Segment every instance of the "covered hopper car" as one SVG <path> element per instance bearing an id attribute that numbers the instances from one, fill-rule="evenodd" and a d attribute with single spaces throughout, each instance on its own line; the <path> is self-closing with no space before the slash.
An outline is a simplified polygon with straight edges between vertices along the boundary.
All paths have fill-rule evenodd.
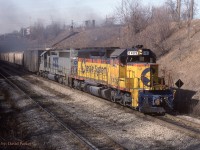
<path id="1" fill-rule="evenodd" d="M 45 51 L 45 50 L 40 49 L 42 50 L 29 50 L 13 52 L 4 52 L 0 53 L 0 60 L 3 61 L 8 62 L 17 66 L 23 67 L 25 69 L 31 72 L 36 73 L 38 72 L 39 68 L 40 61 L 40 57 L 41 53 Z"/>

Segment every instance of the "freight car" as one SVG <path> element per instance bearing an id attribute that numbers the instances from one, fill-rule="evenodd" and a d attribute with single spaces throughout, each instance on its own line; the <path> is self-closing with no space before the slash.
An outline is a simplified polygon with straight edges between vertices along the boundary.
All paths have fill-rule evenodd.
<path id="1" fill-rule="evenodd" d="M 23 59 L 24 64 L 23 64 L 25 69 L 26 69 L 31 72 L 36 73 L 37 73 L 39 69 L 39 65 L 41 60 L 40 59 L 40 55 L 46 50 L 38 49 L 40 50 L 36 49 L 38 50 L 28 50 L 24 51 L 24 61 Z"/>
<path id="2" fill-rule="evenodd" d="M 0 54 L 0 60 L 7 62 L 8 62 L 17 66 L 23 67 L 25 69 L 31 72 L 36 73 L 37 73 L 39 69 L 40 59 L 40 55 L 46 50 L 40 50 L 36 49 L 38 50 L 28 50 L 24 51 L 10 52 L 4 52 Z"/>
<path id="3" fill-rule="evenodd" d="M 0 59 L 3 61 L 10 62 L 8 63 L 14 64 L 15 62 L 15 53 L 13 52 L 3 52 L 5 53 L 1 53 L 0 57 L 1 55 Z"/>
<path id="4" fill-rule="evenodd" d="M 15 56 L 14 58 L 15 53 L 14 52 L 10 52 L 9 54 L 8 52 L 8 60 L 10 63 L 14 63 L 15 61 Z"/>
<path id="5" fill-rule="evenodd" d="M 158 77 L 158 64 L 156 64 L 156 56 L 151 50 L 142 48 L 142 45 L 127 49 L 113 48 L 89 48 L 77 50 L 56 50 L 45 52 L 41 55 L 41 61 L 39 69 L 39 74 L 50 79 L 66 84 L 72 87 L 112 101 L 117 102 L 125 106 L 131 107 L 145 113 L 162 113 L 173 110 L 174 92 L 170 86 L 165 84 L 164 78 Z"/>
<path id="6" fill-rule="evenodd" d="M 20 66 L 23 66 L 24 62 L 24 52 L 15 52 L 14 55 L 14 63 Z"/>

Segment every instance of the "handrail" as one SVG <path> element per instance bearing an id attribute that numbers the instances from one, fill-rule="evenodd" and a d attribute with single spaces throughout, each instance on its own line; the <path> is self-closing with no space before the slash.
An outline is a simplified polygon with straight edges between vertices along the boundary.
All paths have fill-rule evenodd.
<path id="1" fill-rule="evenodd" d="M 164 77 L 160 78 L 161 79 L 163 79 L 163 80 L 158 81 L 159 79 L 159 77 L 158 77 L 154 75 L 144 76 L 148 78 L 149 78 L 150 85 L 148 86 L 144 85 L 146 84 L 141 84 L 141 81 L 143 77 L 136 77 L 135 71 L 125 69 L 125 75 L 124 80 L 125 84 L 125 88 L 130 90 L 133 89 L 141 88 L 143 86 L 142 88 L 144 89 L 158 89 L 162 90 L 171 87 L 173 87 L 173 79 L 169 72 L 169 74 L 167 74 L 164 70 Z M 80 68 L 79 70 L 77 66 L 71 66 L 71 68 L 69 69 L 59 65 L 54 66 L 53 64 L 49 63 L 47 63 L 48 69 L 46 66 L 45 69 L 46 71 L 50 71 L 54 73 L 59 73 L 66 76 L 66 74 L 72 75 L 76 75 L 84 77 L 87 79 L 89 79 L 89 78 L 99 82 L 102 83 L 108 84 L 109 82 L 108 70 L 105 71 L 107 72 L 91 72 L 85 71 L 85 73 L 84 74 Z M 116 86 L 120 87 L 120 83 L 122 78 L 118 77 L 116 79 Z M 164 84 L 164 80 L 165 79 L 166 79 L 165 82 Z"/>

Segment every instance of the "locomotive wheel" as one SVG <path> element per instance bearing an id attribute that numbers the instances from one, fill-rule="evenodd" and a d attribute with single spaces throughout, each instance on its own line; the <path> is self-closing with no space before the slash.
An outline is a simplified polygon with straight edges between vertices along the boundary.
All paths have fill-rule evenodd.
<path id="1" fill-rule="evenodd" d="M 63 84 L 63 79 L 64 78 L 60 77 L 59 76 L 58 81 L 60 84 Z"/>
<path id="2" fill-rule="evenodd" d="M 111 100 L 112 102 L 116 102 L 116 92 L 115 91 L 111 91 Z"/>
<path id="3" fill-rule="evenodd" d="M 126 106 L 125 97 L 124 99 L 125 95 L 126 94 L 123 94 L 120 102 L 121 105 Z"/>
<path id="4" fill-rule="evenodd" d="M 70 85 L 68 86 L 72 88 L 73 86 L 72 87 L 73 83 L 73 82 L 72 78 L 69 77 L 68 80 L 68 84 L 65 85 Z"/>
<path id="5" fill-rule="evenodd" d="M 44 78 L 45 78 L 45 74 L 44 72 L 40 75 Z"/>
<path id="6" fill-rule="evenodd" d="M 66 87 L 68 84 L 67 80 L 63 80 L 63 83 Z"/>
<path id="7" fill-rule="evenodd" d="M 115 103 L 116 101 L 115 97 L 113 95 L 111 98 L 111 101 Z"/>
<path id="8" fill-rule="evenodd" d="M 39 76 L 42 77 L 42 72 L 40 72 Z"/>
<path id="9" fill-rule="evenodd" d="M 48 73 L 44 73 L 44 78 L 48 79 Z"/>
<path id="10" fill-rule="evenodd" d="M 120 102 L 121 105 L 126 106 L 126 104 L 125 100 L 122 99 Z"/>

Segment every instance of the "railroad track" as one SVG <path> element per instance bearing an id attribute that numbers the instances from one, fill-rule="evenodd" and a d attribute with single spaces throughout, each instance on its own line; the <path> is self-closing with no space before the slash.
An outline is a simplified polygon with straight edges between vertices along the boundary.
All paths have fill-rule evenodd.
<path id="1" fill-rule="evenodd" d="M 8 72 L 1 68 L 0 70 L 6 74 L 6 76 L 1 73 L 0 72 L 0 76 L 4 78 L 8 83 L 18 90 L 24 95 L 31 101 L 35 103 L 38 107 L 51 117 L 67 131 L 73 134 L 76 139 L 77 139 L 89 149 L 96 149 L 94 150 L 103 149 L 117 149 L 119 150 L 126 149 L 117 143 L 108 136 L 105 134 L 96 129 L 95 129 L 87 123 L 74 116 L 74 115 L 67 111 L 62 109 L 57 106 L 54 105 L 54 103 L 50 102 L 43 96 L 39 95 L 36 93 L 30 90 L 22 83 L 16 79 L 10 77 L 12 77 L 12 75 L 8 73 Z M 9 78 L 5 77 L 9 76 Z M 42 100 L 42 101 L 39 100 L 43 99 Z"/>
<path id="2" fill-rule="evenodd" d="M 160 116 L 144 114 L 139 112 L 134 109 L 122 106 L 120 103 L 114 103 L 110 102 L 112 106 L 113 107 L 117 108 L 122 109 L 126 112 L 128 113 L 132 113 L 142 119 L 151 121 L 174 130 L 176 130 L 189 136 L 195 138 L 200 139 L 200 124 L 194 122 L 188 121 L 190 120 L 183 119 L 179 117 L 168 114 L 163 115 L 165 116 Z M 76 94 L 77 93 L 81 94 L 85 94 L 90 97 L 97 99 L 102 100 L 102 98 L 96 97 L 92 95 L 87 93 L 83 93 L 82 91 L 77 90 Z M 52 80 L 51 82 L 53 82 Z"/>
<path id="3" fill-rule="evenodd" d="M 147 115 L 139 112 L 133 109 L 116 104 L 118 103 L 113 103 L 109 101 L 106 100 L 104 101 L 107 101 L 107 104 L 109 104 L 116 108 L 123 109 L 125 112 L 132 113 L 140 118 L 154 122 L 155 122 L 163 126 L 167 127 L 171 129 L 176 130 L 187 135 L 195 138 L 200 139 L 200 124 L 195 123 L 188 120 L 184 119 L 174 116 L 170 115 L 171 114 L 166 114 L 163 116 L 157 116 Z M 98 97 L 97 97 L 87 93 L 81 92 L 83 91 L 76 90 L 76 93 L 89 96 L 89 97 L 101 100 L 105 100 L 103 99 Z M 52 83 L 55 84 L 60 84 L 53 81 L 51 81 L 47 80 L 47 81 Z M 65 88 L 66 88 L 65 86 L 61 85 Z M 46 80 L 45 78 L 44 80 Z"/>
<path id="4" fill-rule="evenodd" d="M 171 129 L 176 130 L 187 135 L 195 138 L 200 139 L 200 124 L 195 123 L 185 119 L 168 114 L 166 114 L 163 116 L 155 116 L 144 114 L 139 112 L 134 109 L 122 106 L 121 104 L 115 103 L 110 102 L 110 101 L 105 100 L 105 101 L 107 101 L 107 104 L 111 105 L 116 108 L 122 109 L 126 112 L 128 113 L 132 113 L 140 118 L 144 118 L 142 119 L 147 120 L 154 122 L 155 122 L 163 126 L 167 127 Z M 89 97 L 97 99 L 102 100 L 104 99 L 97 97 L 87 93 L 81 92 L 83 91 L 76 90 L 76 94 L 77 93 L 81 94 L 86 95 Z M 50 82 L 54 84 L 60 84 L 52 81 L 51 81 Z M 64 85 L 63 87 L 65 87 Z"/>
<path id="5" fill-rule="evenodd" d="M 0 138 L 0 142 L 6 143 L 8 141 L 22 142 L 22 140 L 16 137 L 13 133 L 11 128 L 4 124 L 6 122 L 4 122 L 5 120 L 4 119 L 5 115 L 8 115 L 8 112 L 5 113 L 4 111 L 5 109 L 5 94 L 2 93 L 2 91 L 0 91 L 0 106 L 1 104 L 0 109 L 0 122 L 2 122 L 1 125 L 1 131 Z M 2 76 L 0 76 L 0 82 L 4 80 Z M 4 146 L 6 145 L 0 144 L 0 146 Z"/>
<path id="6" fill-rule="evenodd" d="M 130 112 L 135 114 L 137 116 L 144 119 L 155 122 L 162 125 L 163 126 L 165 126 L 171 129 L 176 130 L 187 135 L 195 138 L 200 139 L 200 124 L 195 123 L 178 117 L 167 114 L 164 115 L 166 116 L 157 116 L 145 115 L 139 112 L 123 106 L 116 104 L 111 103 L 113 107 L 116 107 L 130 113 Z M 96 97 L 92 95 L 85 93 L 82 92 L 77 90 L 76 93 L 83 94 L 96 99 L 102 100 L 102 98 Z M 54 84 L 60 84 L 53 81 L 48 80 L 48 82 L 50 82 Z"/>
<path id="7" fill-rule="evenodd" d="M 174 116 L 167 114 L 164 116 L 156 116 L 157 119 L 158 117 L 158 119 L 167 123 L 168 123 L 168 126 L 170 126 L 175 129 L 181 131 L 179 132 L 185 133 L 192 137 L 199 139 L 200 139 L 200 124 L 198 124 L 194 122 Z"/>

